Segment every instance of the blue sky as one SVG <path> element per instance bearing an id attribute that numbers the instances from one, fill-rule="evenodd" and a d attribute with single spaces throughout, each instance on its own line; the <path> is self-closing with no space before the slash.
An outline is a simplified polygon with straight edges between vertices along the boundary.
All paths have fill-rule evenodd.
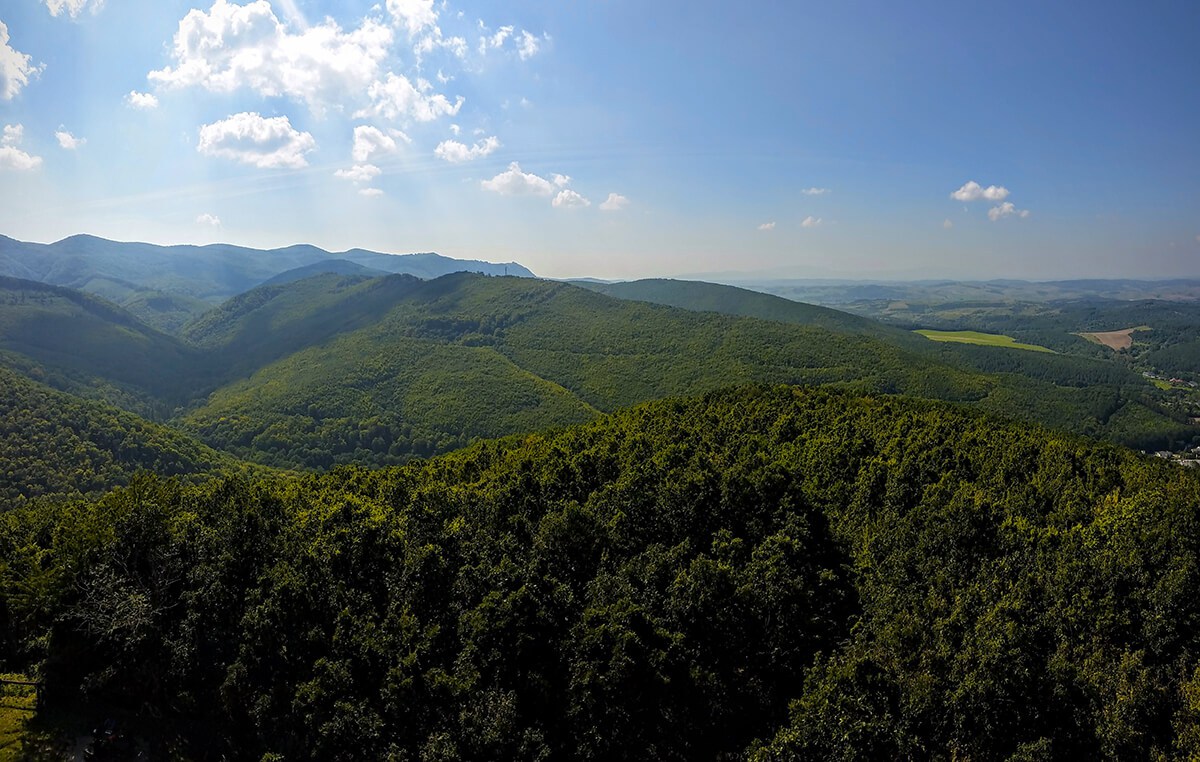
<path id="1" fill-rule="evenodd" d="M 0 16 L 0 234 L 46 242 L 79 232 L 160 243 L 228 242 L 264 247 L 310 242 L 335 251 L 354 247 L 522 262 L 545 276 L 631 277 L 745 271 L 800 277 L 1200 277 L 1200 3 L 767 2 L 755 4 L 620 0 L 484 3 L 420 0 L 328 3 L 311 0 L 100 2 L 93 0 L 7 0 Z"/>

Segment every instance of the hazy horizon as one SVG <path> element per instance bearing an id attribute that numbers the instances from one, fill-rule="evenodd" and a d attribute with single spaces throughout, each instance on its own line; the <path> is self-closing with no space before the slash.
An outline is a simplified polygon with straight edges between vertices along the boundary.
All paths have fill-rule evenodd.
<path id="1" fill-rule="evenodd" d="M 1169 278 L 1200 276 L 1200 156 L 1194 144 L 1200 97 L 1192 81 L 1198 59 L 1190 36 L 1200 21 L 1200 7 L 1168 2 L 1136 7 L 1106 2 L 1071 8 L 1029 3 L 949 8 L 933 3 L 736 8 L 717 4 L 488 4 L 426 0 L 332 3 L 313 0 L 168 2 L 132 6 L 92 0 L 44 0 L 0 10 L 0 232 L 20 240 L 50 242 L 78 233 L 165 245 L 223 243 L 268 249 L 308 242 L 330 251 L 359 248 L 392 253 L 434 251 L 449 257 L 520 262 L 543 277 L 643 278 L 718 273 L 785 272 L 840 279 Z"/>

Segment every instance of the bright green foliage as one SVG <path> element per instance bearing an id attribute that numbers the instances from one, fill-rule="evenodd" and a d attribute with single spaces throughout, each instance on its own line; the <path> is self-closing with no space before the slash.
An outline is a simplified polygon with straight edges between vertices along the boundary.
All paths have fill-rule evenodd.
<path id="1" fill-rule="evenodd" d="M 279 484 L 225 478 L 193 488 L 146 477 L 98 501 L 23 509 L 0 516 L 0 670 L 41 670 L 53 692 L 145 702 L 214 757 L 312 759 L 1013 759 L 1148 759 L 1190 755 L 1200 742 L 1200 478 L 1122 450 L 930 403 L 758 386 L 649 404 L 560 432 L 483 443 L 444 458 L 376 472 L 351 467 Z"/>
<path id="2" fill-rule="evenodd" d="M 915 332 L 933 341 L 961 343 L 1044 352 L 1052 352 L 1052 350 L 1036 345 L 1019 343 L 1010 336 L 972 331 L 938 331 L 925 329 Z"/>
<path id="3" fill-rule="evenodd" d="M 245 379 L 219 389 L 206 404 L 184 418 L 184 425 L 213 445 L 274 466 L 320 467 L 335 463 L 385 464 L 445 451 L 479 436 L 495 436 L 578 422 L 591 414 L 673 394 L 694 393 L 744 381 L 839 385 L 863 391 L 896 393 L 976 403 L 995 411 L 1101 436 L 1108 434 L 1111 414 L 1118 409 L 1141 410 L 1130 443 L 1191 438 L 1193 429 L 1145 406 L 1138 396 L 1121 392 L 1121 383 L 1145 384 L 1126 370 L 1074 358 L 1011 360 L 964 354 L 904 333 L 901 345 L 858 332 L 852 316 L 836 331 L 782 320 L 720 314 L 613 299 L 569 285 L 530 280 L 457 274 L 430 281 L 399 277 L 366 280 L 353 276 L 327 275 L 248 292 L 188 327 L 186 335 L 208 347 L 220 366 Z M 1095 405 L 1096 397 L 1117 402 L 1112 411 Z M 989 362 L 1009 376 L 985 375 Z"/>
<path id="4" fill-rule="evenodd" d="M 0 367 L 0 511 L 18 504 L 24 499 L 41 496 L 72 496 L 94 493 L 127 483 L 130 477 L 139 470 L 150 470 L 161 475 L 194 474 L 232 465 L 232 459 L 183 434 L 96 401 L 85 400 L 47 388 Z"/>

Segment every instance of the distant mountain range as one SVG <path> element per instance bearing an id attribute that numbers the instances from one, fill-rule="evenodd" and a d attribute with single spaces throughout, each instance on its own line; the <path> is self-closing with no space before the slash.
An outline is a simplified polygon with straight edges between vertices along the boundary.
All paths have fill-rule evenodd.
<path id="1" fill-rule="evenodd" d="M 535 277 L 529 269 L 517 263 L 499 263 L 454 259 L 433 253 L 389 254 L 357 249 L 333 253 L 307 244 L 264 250 L 224 244 L 164 246 L 113 241 L 89 235 L 76 235 L 51 244 L 28 243 L 0 235 L 0 275 L 64 286 L 95 294 L 127 308 L 146 323 L 165 329 L 177 328 L 189 319 L 234 296 L 266 282 L 284 282 L 326 272 L 368 274 L 409 274 L 426 280 L 455 272 Z"/>

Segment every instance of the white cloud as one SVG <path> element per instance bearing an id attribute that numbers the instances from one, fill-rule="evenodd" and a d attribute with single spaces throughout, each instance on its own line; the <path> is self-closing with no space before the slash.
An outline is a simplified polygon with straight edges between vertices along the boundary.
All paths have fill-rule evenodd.
<path id="1" fill-rule="evenodd" d="M 394 23 L 405 28 L 410 38 L 427 28 L 435 26 L 439 15 L 434 9 L 434 0 L 387 0 L 386 5 L 388 12 L 392 15 Z"/>
<path id="2" fill-rule="evenodd" d="M 355 183 L 364 183 L 369 182 L 381 174 L 381 170 L 378 166 L 371 164 L 356 164 L 352 168 L 338 170 L 334 173 L 337 177 L 350 180 Z"/>
<path id="3" fill-rule="evenodd" d="M 306 102 L 315 111 L 366 89 L 376 79 L 393 39 L 392 29 L 368 17 L 356 30 L 346 32 L 331 18 L 293 35 L 275 15 L 267 0 L 255 0 L 243 6 L 216 0 L 208 13 L 194 8 L 179 23 L 173 45 L 174 66 L 148 73 L 150 80 L 172 87 L 199 86 L 214 92 L 229 93 L 245 88 L 263 96 L 286 96 Z"/>
<path id="4" fill-rule="evenodd" d="M 757 229 L 760 231 L 769 231 L 773 230 L 776 226 L 776 221 L 771 221 L 760 224 Z"/>
<path id="5" fill-rule="evenodd" d="M 990 220 L 997 221 L 1003 218 L 1011 216 L 1016 216 L 1022 218 L 1028 217 L 1030 213 L 1029 210 L 1020 210 L 1015 208 L 1013 203 L 1007 201 L 988 210 L 988 216 Z"/>
<path id="6" fill-rule="evenodd" d="M 481 55 L 485 55 L 489 48 L 500 48 L 512 34 L 514 30 L 513 26 L 510 25 L 501 27 L 492 35 L 486 35 L 479 38 L 478 50 Z M 485 28 L 482 23 L 480 20 L 480 28 Z"/>
<path id="7" fill-rule="evenodd" d="M 453 105 L 443 94 L 431 93 L 432 87 L 426 80 L 418 79 L 415 86 L 407 77 L 389 72 L 385 80 L 373 82 L 368 89 L 368 94 L 373 102 L 372 107 L 355 112 L 355 117 L 378 115 L 391 119 L 413 119 L 419 122 L 429 122 L 444 116 L 456 116 L 464 101 L 460 95 Z"/>
<path id="8" fill-rule="evenodd" d="M 451 163 L 459 163 L 469 161 L 489 155 L 502 145 L 496 136 L 490 136 L 469 147 L 462 143 L 452 140 L 441 141 L 435 149 L 435 155 Z"/>
<path id="9" fill-rule="evenodd" d="M 158 108 L 159 102 L 155 95 L 148 93 L 142 93 L 135 90 L 125 96 L 125 101 L 130 107 L 141 110 L 152 110 Z"/>
<path id="10" fill-rule="evenodd" d="M 497 175 L 490 180 L 481 181 L 481 188 L 507 196 L 523 195 L 550 196 L 554 191 L 554 185 L 546 179 L 534 174 L 522 172 L 518 162 L 512 162 L 507 170 Z"/>
<path id="11" fill-rule="evenodd" d="M 564 208 L 569 209 L 590 207 L 591 202 L 573 190 L 569 189 L 564 189 L 559 192 L 552 202 L 552 206 L 556 208 Z"/>
<path id="12" fill-rule="evenodd" d="M 86 143 L 86 139 L 82 138 L 77 138 L 68 131 L 61 128 L 55 132 L 55 136 L 60 146 L 66 150 L 75 150 Z"/>
<path id="13" fill-rule="evenodd" d="M 378 128 L 367 125 L 359 125 L 354 128 L 354 139 L 351 154 L 354 161 L 359 162 L 366 162 L 373 153 L 393 153 L 397 151 L 397 139 L 407 143 L 412 141 L 406 134 L 397 130 L 392 130 L 386 133 Z"/>
<path id="14" fill-rule="evenodd" d="M 0 170 L 10 169 L 21 171 L 30 171 L 40 166 L 42 162 L 42 157 L 34 156 L 21 150 L 17 147 L 23 138 L 23 125 L 17 124 L 15 125 L 5 125 L 0 140 Z"/>
<path id="15" fill-rule="evenodd" d="M 551 177 L 553 184 L 561 188 L 565 187 L 572 181 L 570 176 L 554 173 Z"/>
<path id="16" fill-rule="evenodd" d="M 520 38 L 517 41 L 518 53 L 521 60 L 526 60 L 538 53 L 540 45 L 540 41 L 538 37 L 527 31 L 522 30 Z"/>
<path id="17" fill-rule="evenodd" d="M 801 227 L 806 228 L 811 228 L 819 226 L 822 222 L 822 219 L 809 215 L 801 223 Z"/>
<path id="18" fill-rule="evenodd" d="M 1009 196 L 1009 190 L 1001 186 L 990 186 L 984 188 L 974 181 L 969 181 L 950 195 L 953 199 L 964 202 L 980 200 L 997 201 L 1002 201 Z"/>
<path id="19" fill-rule="evenodd" d="M 450 124 L 449 129 L 453 135 L 457 136 L 461 134 L 461 127 L 456 124 Z"/>
<path id="20" fill-rule="evenodd" d="M 831 189 L 818 187 L 810 187 L 801 191 L 803 194 L 813 196 L 829 194 L 830 190 Z"/>
<path id="21" fill-rule="evenodd" d="M 207 213 L 202 213 L 196 217 L 195 222 L 198 224 L 214 227 L 220 227 L 222 223 L 219 217 L 213 214 Z"/>
<path id="22" fill-rule="evenodd" d="M 212 124 L 201 126 L 197 150 L 204 155 L 223 157 L 261 168 L 297 168 L 308 165 L 304 155 L 315 149 L 316 143 L 311 134 L 295 130 L 286 116 L 264 118 L 257 113 L 243 112 Z"/>
<path id="23" fill-rule="evenodd" d="M 618 211 L 630 205 L 629 199 L 615 192 L 610 192 L 606 200 L 599 205 L 599 209 L 603 211 Z"/>
<path id="24" fill-rule="evenodd" d="M 943 221 L 942 226 L 945 229 L 949 229 L 953 228 L 953 222 L 948 218 Z"/>
<path id="25" fill-rule="evenodd" d="M 31 62 L 31 56 L 20 52 L 9 46 L 9 33 L 6 25 L 0 20 L 0 100 L 11 100 L 27 85 L 30 77 L 35 76 L 42 70 L 43 66 L 33 66 Z"/>
<path id="26" fill-rule="evenodd" d="M 383 195 L 383 191 L 381 189 L 373 187 L 366 188 L 363 188 L 358 191 L 359 195 L 366 197 L 374 197 Z"/>
<path id="27" fill-rule="evenodd" d="M 45 3 L 51 15 L 56 17 L 65 11 L 71 18 L 76 18 L 85 8 L 90 7 L 91 13 L 96 13 L 104 6 L 104 0 L 45 0 Z"/>

